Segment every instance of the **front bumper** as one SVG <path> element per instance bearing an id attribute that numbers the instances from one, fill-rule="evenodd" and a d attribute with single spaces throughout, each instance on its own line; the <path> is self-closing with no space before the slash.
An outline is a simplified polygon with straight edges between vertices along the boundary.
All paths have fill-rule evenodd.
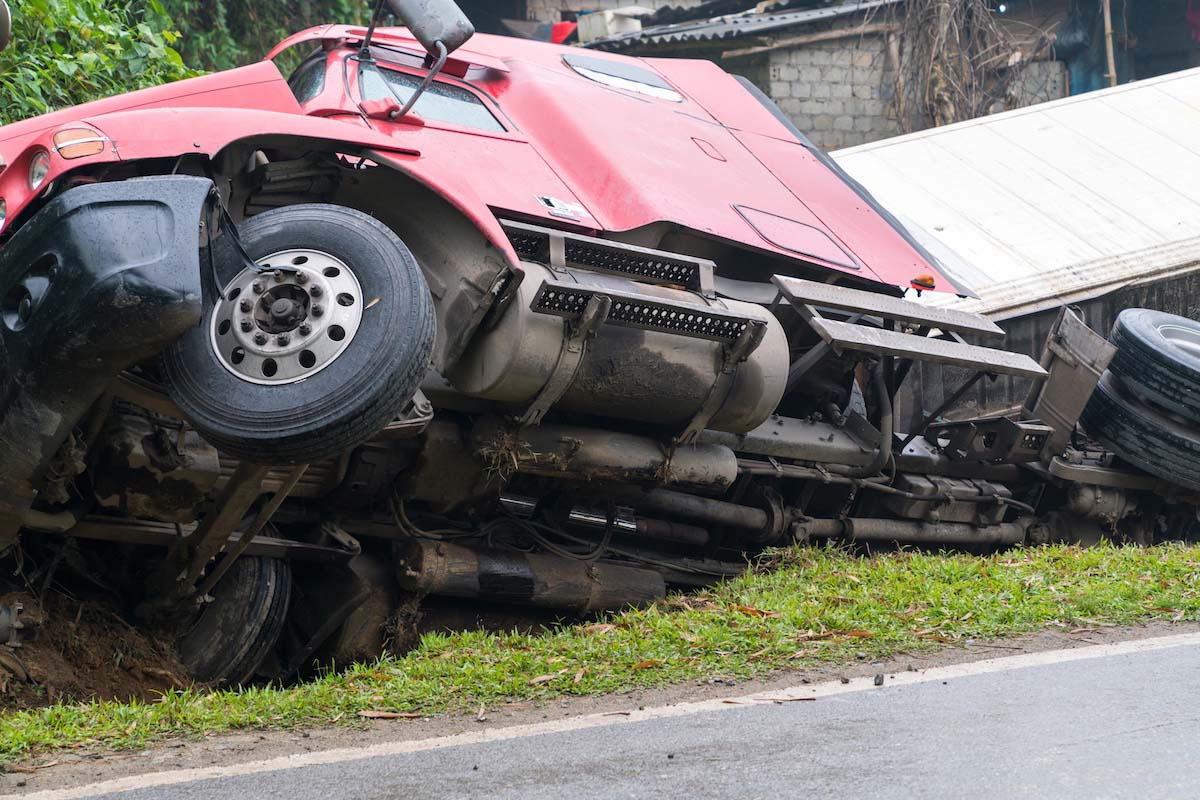
<path id="1" fill-rule="evenodd" d="M 44 478 L 47 465 L 85 413 L 122 369 L 155 355 L 190 327 L 199 324 L 202 313 L 200 258 L 201 228 L 212 185 L 206 178 L 169 176 L 87 185 L 68 190 L 47 205 L 15 235 L 0 254 L 0 547 L 14 538 Z"/>

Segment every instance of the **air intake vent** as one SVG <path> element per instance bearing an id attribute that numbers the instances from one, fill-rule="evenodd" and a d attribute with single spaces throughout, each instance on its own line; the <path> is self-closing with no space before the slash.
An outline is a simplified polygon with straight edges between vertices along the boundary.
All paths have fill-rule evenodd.
<path id="1" fill-rule="evenodd" d="M 618 275 L 641 282 L 680 287 L 711 296 L 713 263 L 706 260 L 638 247 L 527 224 L 505 221 L 503 225 L 515 250 L 521 258 L 546 264 L 555 269 L 570 267 Z"/>
<path id="2" fill-rule="evenodd" d="M 567 240 L 565 250 L 566 263 L 570 266 L 617 274 L 637 279 L 644 279 L 655 283 L 677 285 L 695 291 L 700 289 L 700 264 L 678 261 L 663 257 L 654 257 L 613 247 Z"/>
<path id="3" fill-rule="evenodd" d="M 518 255 L 523 259 L 546 263 L 549 258 L 549 237 L 515 231 L 507 231 L 510 241 Z"/>
<path id="4" fill-rule="evenodd" d="M 611 298 L 612 303 L 606 324 L 664 332 L 728 343 L 734 342 L 753 321 L 745 317 L 719 312 L 700 306 L 667 303 L 605 290 L 601 291 L 545 281 L 533 299 L 532 311 L 573 319 L 580 315 L 594 295 L 603 294 Z"/>

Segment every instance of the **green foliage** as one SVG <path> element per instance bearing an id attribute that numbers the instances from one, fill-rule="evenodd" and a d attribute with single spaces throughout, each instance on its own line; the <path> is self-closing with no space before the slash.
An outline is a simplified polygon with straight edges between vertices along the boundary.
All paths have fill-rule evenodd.
<path id="1" fill-rule="evenodd" d="M 198 70 L 221 70 L 254 62 L 289 34 L 317 24 L 333 23 L 366 24 L 374 4 L 365 0 L 85 0 L 10 0 L 14 18 L 14 42 L 0 57 L 0 125 L 65 107 L 198 74 Z"/>
<path id="2" fill-rule="evenodd" d="M 13 13 L 14 41 L 8 50 L 0 54 L 0 125 L 75 104 L 194 75 L 174 47 L 179 35 L 159 0 L 108 2 L 101 0 L 16 0 L 10 4 Z"/>
<path id="3" fill-rule="evenodd" d="M 1086 550 L 1069 547 L 1020 549 L 989 556 L 903 552 L 864 557 L 839 549 L 800 548 L 778 551 L 746 574 L 698 595 L 674 596 L 650 608 L 609 615 L 592 624 L 572 625 L 534 634 L 480 632 L 426 634 L 416 648 L 403 656 L 390 655 L 292 687 L 263 687 L 207 693 L 196 688 L 169 692 L 153 703 L 71 702 L 0 716 L 0 763 L 61 748 L 140 748 L 167 737 L 200 736 L 237 729 L 297 728 L 360 721 L 360 712 L 423 715 L 443 712 L 472 713 L 509 701 L 628 691 L 715 676 L 750 677 L 780 670 L 857 663 L 857 652 L 875 660 L 972 639 L 1008 636 L 1043 629 L 1200 618 L 1200 547 L 1174 545 L 1145 549 L 1104 546 Z"/>
<path id="4" fill-rule="evenodd" d="M 178 46 L 187 64 L 210 70 L 222 70 L 245 64 L 263 57 L 274 45 L 290 34 L 315 25 L 331 23 L 348 24 L 366 24 L 374 4 L 366 0 L 209 0 L 163 0 L 166 10 L 184 32 Z"/>

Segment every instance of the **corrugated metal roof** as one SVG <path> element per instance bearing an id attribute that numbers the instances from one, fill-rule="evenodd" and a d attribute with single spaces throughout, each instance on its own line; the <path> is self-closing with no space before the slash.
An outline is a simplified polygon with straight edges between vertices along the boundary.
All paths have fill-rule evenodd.
<path id="1" fill-rule="evenodd" d="M 839 151 L 831 155 L 886 207 L 900 214 L 912 231 L 972 285 L 978 300 L 926 294 L 926 301 L 985 313 L 1003 319 L 1099 295 L 1124 285 L 1200 267 L 1200 136 L 1200 68 Z"/>
<path id="2" fill-rule="evenodd" d="M 748 35 L 763 35 L 774 31 L 803 25 L 895 4 L 903 0 L 849 0 L 836 6 L 781 13 L 756 13 L 752 11 L 722 16 L 711 19 L 648 27 L 636 32 L 588 43 L 586 47 L 611 51 L 620 51 L 638 47 L 647 47 L 682 42 L 701 42 L 726 40 Z"/>

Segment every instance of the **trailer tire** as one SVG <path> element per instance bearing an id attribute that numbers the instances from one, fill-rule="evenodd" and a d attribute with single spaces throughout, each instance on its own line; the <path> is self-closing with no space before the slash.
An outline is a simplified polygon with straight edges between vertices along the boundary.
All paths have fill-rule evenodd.
<path id="1" fill-rule="evenodd" d="M 241 556 L 212 590 L 212 602 L 206 603 L 190 626 L 177 640 L 178 653 L 191 678 L 201 683 L 220 686 L 236 686 L 250 681 L 259 665 L 275 645 L 283 630 L 291 597 L 292 581 L 291 569 L 287 562 L 280 559 L 255 556 Z"/>
<path id="2" fill-rule="evenodd" d="M 1098 440 L 1127 462 L 1170 483 L 1200 492 L 1200 430 L 1186 425 L 1144 402 L 1126 387 L 1111 371 L 1106 371 L 1101 377 L 1084 411 L 1080 421 L 1088 434 Z"/>
<path id="3" fill-rule="evenodd" d="M 363 442 L 393 419 L 413 395 L 428 368 L 435 335 L 435 318 L 430 292 L 413 254 L 389 228 L 362 212 L 336 205 L 306 204 L 275 209 L 256 216 L 239 226 L 238 234 L 249 257 L 260 266 L 274 262 L 278 271 L 262 272 L 242 268 L 242 261 L 218 265 L 224 296 L 207 298 L 202 326 L 187 333 L 165 351 L 162 361 L 166 387 L 187 421 L 222 452 L 254 463 L 299 464 L 332 457 Z M 276 316 L 275 295 L 280 296 L 288 315 Z"/>
<path id="4" fill-rule="evenodd" d="M 1146 402 L 1186 419 L 1200 422 L 1200 322 L 1160 311 L 1139 308 L 1124 310 L 1117 318 L 1109 338 L 1118 350 L 1108 368 L 1127 389 Z"/>

